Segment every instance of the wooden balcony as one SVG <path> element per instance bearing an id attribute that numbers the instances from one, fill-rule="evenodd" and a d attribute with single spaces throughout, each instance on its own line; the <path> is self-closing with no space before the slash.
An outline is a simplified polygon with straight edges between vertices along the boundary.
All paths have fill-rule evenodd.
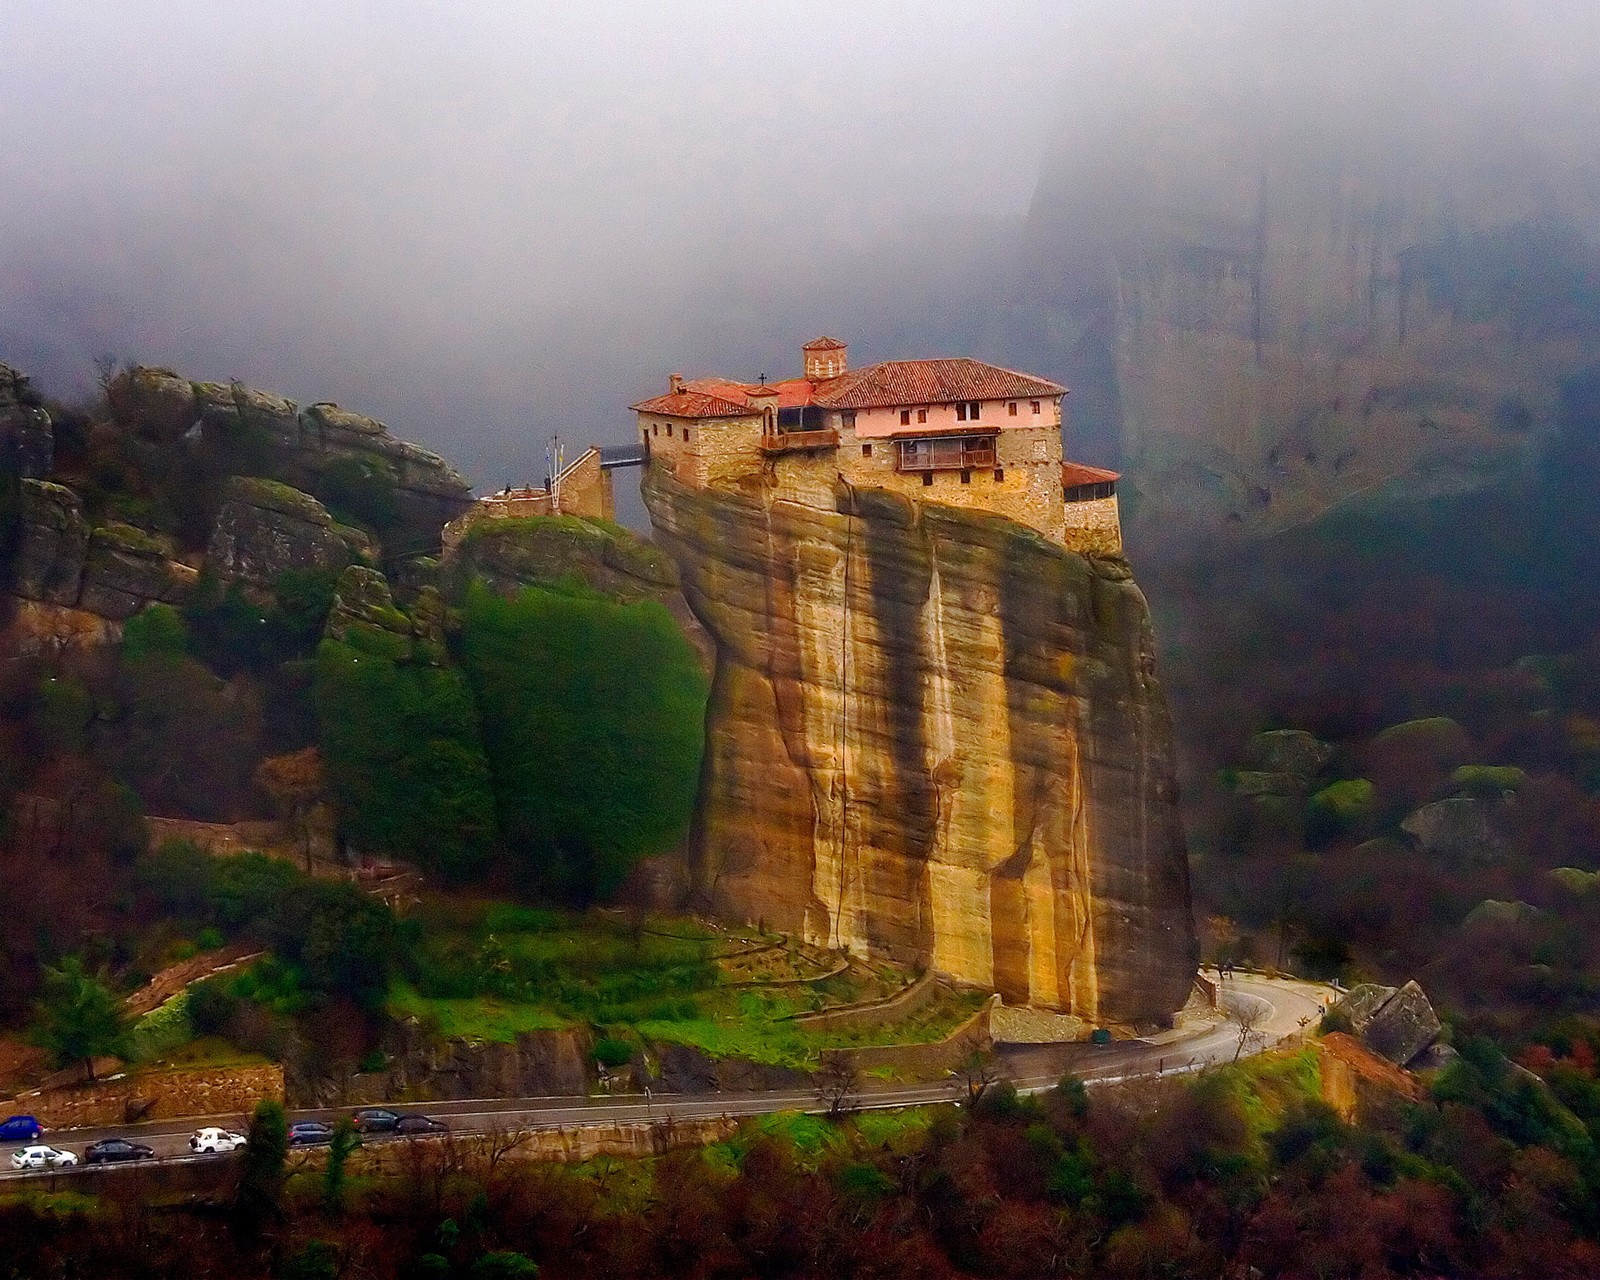
<path id="1" fill-rule="evenodd" d="M 924 472 L 946 470 L 976 470 L 992 468 L 996 465 L 995 436 L 978 436 L 900 440 L 896 468 L 902 472 Z"/>
<path id="2" fill-rule="evenodd" d="M 833 429 L 785 431 L 769 431 L 763 434 L 760 446 L 763 455 L 774 456 L 786 453 L 837 448 L 839 443 L 839 433 Z"/>

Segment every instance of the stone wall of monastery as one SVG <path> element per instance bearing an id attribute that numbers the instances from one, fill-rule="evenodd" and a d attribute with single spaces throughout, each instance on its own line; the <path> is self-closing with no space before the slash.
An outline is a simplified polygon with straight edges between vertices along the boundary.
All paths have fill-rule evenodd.
<path id="1" fill-rule="evenodd" d="M 1068 549 L 1082 554 L 1119 557 L 1123 555 L 1118 499 L 1114 493 L 1110 497 L 1081 502 L 1064 504 L 1064 543 Z"/>

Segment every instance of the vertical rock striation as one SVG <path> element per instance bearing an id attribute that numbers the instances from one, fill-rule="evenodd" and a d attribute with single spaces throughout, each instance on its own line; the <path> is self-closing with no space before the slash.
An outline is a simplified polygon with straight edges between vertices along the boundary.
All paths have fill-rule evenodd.
<path id="1" fill-rule="evenodd" d="M 1123 562 L 1085 560 L 1006 519 L 840 486 L 829 509 L 776 499 L 760 488 L 693 490 L 651 467 L 643 487 L 658 539 L 677 562 L 688 602 L 717 645 L 706 762 L 690 857 L 694 884 L 709 908 L 799 932 L 811 940 L 926 964 L 953 977 L 1098 1021 L 1159 1020 L 1185 1002 L 1195 964 L 1185 849 L 1177 815 L 1170 723 L 1154 670 L 1154 645 L 1145 602 Z"/>

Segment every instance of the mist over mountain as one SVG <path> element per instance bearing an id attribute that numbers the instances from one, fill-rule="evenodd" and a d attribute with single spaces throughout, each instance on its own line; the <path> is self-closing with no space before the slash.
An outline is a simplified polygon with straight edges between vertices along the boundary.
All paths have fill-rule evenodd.
<path id="1" fill-rule="evenodd" d="M 628 433 L 621 409 L 673 368 L 789 372 L 799 339 L 826 330 L 851 339 L 857 359 L 960 351 L 1063 378 L 1073 387 L 1073 452 L 1133 471 L 1139 509 L 1202 527 L 1277 527 L 1402 473 L 1446 471 L 1455 486 L 1517 454 L 1590 334 L 1597 178 L 1586 62 L 1598 20 L 1588 5 L 1347 6 L 1313 14 L 1249 4 L 1203 19 L 1180 6 L 1020 5 L 976 19 L 955 6 L 781 7 L 756 21 L 725 6 L 607 7 L 583 17 L 550 9 L 419 10 L 380 21 L 362 6 L 244 8 L 215 23 L 175 0 L 135 19 L 78 5 L 12 14 L 8 41 L 18 72 L 3 95 L 15 182 L 0 213 L 0 348 L 53 392 L 83 389 L 101 352 L 348 402 L 457 459 L 481 485 L 536 475 L 548 433 L 615 440 Z"/>

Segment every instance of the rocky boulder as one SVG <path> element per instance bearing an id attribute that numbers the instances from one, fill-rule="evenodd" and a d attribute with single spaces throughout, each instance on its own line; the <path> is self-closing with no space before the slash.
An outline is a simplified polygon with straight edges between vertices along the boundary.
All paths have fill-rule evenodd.
<path id="1" fill-rule="evenodd" d="M 383 650 L 401 661 L 419 652 L 434 663 L 444 662 L 446 608 L 436 589 L 425 587 L 415 600 L 409 614 L 396 606 L 387 581 L 380 571 L 365 565 L 350 565 L 339 577 L 324 634 L 343 642 L 378 640 Z"/>
<path id="2" fill-rule="evenodd" d="M 16 556 L 13 565 L 11 588 L 21 598 L 65 606 L 75 606 L 79 596 L 91 530 L 78 495 L 64 486 L 37 479 L 25 479 L 21 482 Z"/>
<path id="3" fill-rule="evenodd" d="M 114 523 L 92 530 L 78 495 L 64 486 L 27 478 L 21 482 L 17 549 L 10 588 L 21 599 L 89 613 L 117 621 L 132 616 L 154 601 L 178 605 L 186 601 L 198 582 L 198 571 L 174 559 L 170 541 L 128 525 Z"/>
<path id="4" fill-rule="evenodd" d="M 467 520 L 464 534 L 447 548 L 439 567 L 440 580 L 457 599 L 471 581 L 477 580 L 503 595 L 531 586 L 552 586 L 575 579 L 620 601 L 656 600 L 670 610 L 710 671 L 715 644 L 681 594 L 676 564 L 661 549 L 617 526 L 569 516 L 473 519 Z"/>
<path id="5" fill-rule="evenodd" d="M 385 533 L 412 550 L 437 546 L 440 528 L 471 506 L 470 485 L 438 455 L 392 437 L 381 422 L 324 402 L 302 410 L 291 400 L 238 383 L 191 382 L 166 369 L 135 367 L 118 376 L 107 389 L 113 412 L 121 424 L 145 437 L 171 443 L 198 427 L 199 437 L 229 458 L 247 460 L 252 470 L 333 502 L 353 474 L 359 482 L 378 488 L 393 524 Z"/>
<path id="6" fill-rule="evenodd" d="M 1244 761 L 1251 769 L 1267 774 L 1283 775 L 1305 784 L 1315 777 L 1333 756 L 1333 748 L 1307 731 L 1290 729 L 1261 732 L 1253 736 L 1245 746 Z"/>
<path id="7" fill-rule="evenodd" d="M 118 373 L 106 386 L 107 401 L 115 422 L 141 437 L 163 443 L 171 443 L 179 439 L 198 421 L 200 414 L 192 383 L 168 368 L 134 366 Z"/>
<path id="8" fill-rule="evenodd" d="M 53 465 L 53 427 L 48 414 L 25 376 L 6 365 L 0 363 L 0 469 L 26 478 L 40 478 L 48 475 Z"/>
<path id="9" fill-rule="evenodd" d="M 252 477 L 230 478 L 207 551 L 207 568 L 219 578 L 267 589 L 284 571 L 304 569 L 338 570 L 358 559 L 372 554 L 371 542 L 362 532 L 337 524 L 324 506 L 312 496 L 275 481 Z"/>
<path id="10" fill-rule="evenodd" d="M 1332 1008 L 1348 1020 L 1352 1033 L 1369 1049 L 1403 1068 L 1416 1060 L 1435 1043 L 1443 1027 L 1421 987 L 1413 979 L 1399 988 L 1365 983 L 1354 988 Z"/>
<path id="11" fill-rule="evenodd" d="M 171 541 L 128 525 L 114 523 L 94 530 L 90 538 L 78 608 L 104 617 L 124 620 L 154 601 L 178 606 L 186 602 L 198 583 L 198 570 L 175 560 Z"/>
<path id="12" fill-rule="evenodd" d="M 1459 860 L 1491 860 L 1503 850 L 1504 842 L 1498 826 L 1502 802 L 1472 797 L 1456 797 L 1428 804 L 1409 815 L 1400 824 L 1402 830 L 1427 854 Z"/>

